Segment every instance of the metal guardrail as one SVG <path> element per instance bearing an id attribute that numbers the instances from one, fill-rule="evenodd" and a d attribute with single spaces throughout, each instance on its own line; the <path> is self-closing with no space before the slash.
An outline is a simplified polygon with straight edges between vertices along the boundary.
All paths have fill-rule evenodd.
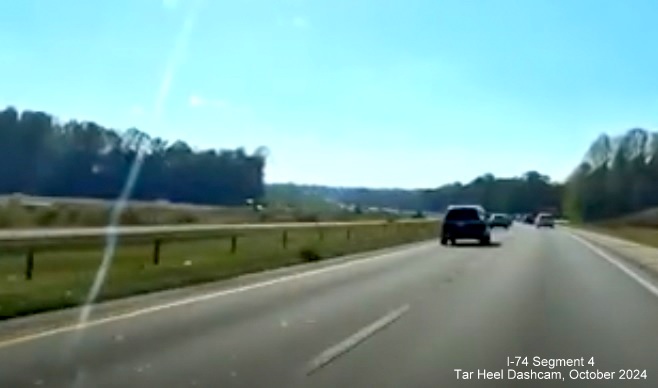
<path id="1" fill-rule="evenodd" d="M 131 239 L 162 237 L 180 238 L 211 235 L 231 234 L 265 230 L 288 229 L 352 227 L 398 224 L 413 224 L 438 222 L 433 219 L 423 219 L 421 220 L 372 221 L 346 222 L 302 222 L 255 224 L 218 224 L 196 225 L 168 225 L 146 226 L 95 227 L 83 228 L 63 228 L 51 229 L 47 228 L 33 229 L 17 229 L 0 231 L 0 246 L 4 246 L 19 243 L 33 243 L 37 245 L 46 241 L 63 242 L 85 239 L 103 239 L 110 234 L 114 234 L 120 238 Z"/>
<path id="2" fill-rule="evenodd" d="M 160 264 L 160 248 L 163 242 L 220 238 L 230 239 L 230 252 L 234 254 L 237 250 L 238 238 L 247 234 L 266 231 L 281 231 L 281 245 L 287 248 L 289 231 L 301 229 L 318 230 L 318 240 L 324 240 L 324 230 L 335 228 L 346 228 L 346 240 L 350 240 L 354 228 L 376 226 L 390 227 L 419 224 L 429 225 L 438 223 L 437 219 L 421 219 L 415 220 L 340 222 L 306 222 L 263 224 L 168 225 L 148 226 L 135 226 L 47 229 L 8 230 L 0 231 L 0 252 L 22 252 L 26 254 L 25 278 L 32 279 L 36 251 L 67 249 L 78 246 L 103 246 L 108 236 L 115 235 L 122 244 L 153 244 L 153 265 Z"/>

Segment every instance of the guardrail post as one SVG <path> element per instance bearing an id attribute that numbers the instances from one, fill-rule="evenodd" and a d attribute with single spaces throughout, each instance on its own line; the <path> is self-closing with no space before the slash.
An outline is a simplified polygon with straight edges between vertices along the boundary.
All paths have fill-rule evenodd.
<path id="1" fill-rule="evenodd" d="M 321 227 L 318 231 L 318 235 L 319 241 L 323 241 L 324 239 L 324 231 Z"/>
<path id="2" fill-rule="evenodd" d="M 27 253 L 26 259 L 25 278 L 27 280 L 31 280 L 33 276 L 34 262 L 34 251 L 30 248 Z"/>
<path id="3" fill-rule="evenodd" d="M 286 230 L 284 230 L 282 234 L 282 247 L 285 249 L 287 249 L 288 243 L 288 231 Z"/>
<path id="4" fill-rule="evenodd" d="M 230 252 L 232 253 L 236 253 L 237 249 L 237 237 L 236 235 L 232 235 L 231 238 L 231 245 Z"/>
<path id="5" fill-rule="evenodd" d="M 158 265 L 160 261 L 160 251 L 161 241 L 158 239 L 157 238 L 154 242 L 153 257 L 153 263 L 154 265 Z"/>
<path id="6" fill-rule="evenodd" d="M 351 229 L 348 228 L 346 231 L 346 238 L 347 240 L 351 240 Z"/>

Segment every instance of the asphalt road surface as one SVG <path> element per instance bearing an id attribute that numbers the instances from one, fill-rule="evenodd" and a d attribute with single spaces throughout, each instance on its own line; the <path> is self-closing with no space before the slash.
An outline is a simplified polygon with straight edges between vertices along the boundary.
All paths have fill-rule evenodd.
<path id="1" fill-rule="evenodd" d="M 658 295 L 562 230 L 540 230 L 518 225 L 507 231 L 495 232 L 496 247 L 442 247 L 435 241 L 363 259 L 344 262 L 215 293 L 196 302 L 161 306 L 154 310 L 82 329 L 0 346 L 0 387 L 360 387 L 606 387 L 658 387 Z M 531 379 L 553 371 L 552 380 L 509 379 L 525 371 Z M 478 379 L 478 372 L 502 372 L 502 379 Z M 572 366 L 547 366 L 560 359 L 571 359 Z M 614 372 L 612 379 L 602 380 L 604 372 Z"/>

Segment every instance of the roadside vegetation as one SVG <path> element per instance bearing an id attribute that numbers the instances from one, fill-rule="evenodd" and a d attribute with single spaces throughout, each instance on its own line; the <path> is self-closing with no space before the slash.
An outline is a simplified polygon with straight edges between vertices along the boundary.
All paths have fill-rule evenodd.
<path id="1" fill-rule="evenodd" d="M 294 207 L 275 204 L 271 206 L 255 209 L 249 206 L 220 207 L 216 206 L 173 206 L 153 202 L 136 205 L 128 205 L 121 214 L 120 225 L 150 225 L 250 223 L 305 222 L 374 220 L 398 219 L 404 216 L 380 211 L 363 212 L 333 207 L 298 206 Z M 112 201 L 67 200 L 46 202 L 33 200 L 23 201 L 14 196 L 10 196 L 0 201 L 0 229 L 19 228 L 42 228 L 85 227 L 104 226 L 108 224 Z"/>
<path id="2" fill-rule="evenodd" d="M 653 208 L 617 218 L 585 224 L 580 224 L 585 228 L 602 233 L 636 242 L 642 244 L 650 246 L 658 247 L 658 208 Z"/>
<path id="3" fill-rule="evenodd" d="M 384 209 L 404 209 L 410 211 L 421 210 L 438 213 L 443 212 L 449 204 L 479 204 L 493 212 L 516 213 L 531 213 L 543 210 L 561 214 L 562 185 L 553 181 L 547 176 L 535 171 L 529 171 L 517 177 L 496 177 L 491 174 L 485 174 L 465 183 L 460 182 L 448 184 L 435 188 L 412 190 L 386 189 L 350 188 L 287 184 L 268 185 L 267 191 L 276 193 L 277 198 L 297 198 L 307 195 L 319 196 L 339 203 L 358 204 L 365 209 L 373 208 Z"/>
<path id="4" fill-rule="evenodd" d="M 132 295 L 214 281 L 249 273 L 309 262 L 313 262 L 347 254 L 365 251 L 434 238 L 438 233 L 438 223 L 427 222 L 411 224 L 389 222 L 374 226 L 340 227 L 323 230 L 313 228 L 289 230 L 284 240 L 282 229 L 253 232 L 239 238 L 233 253 L 231 241 L 227 238 L 201 241 L 163 242 L 157 265 L 153 260 L 153 245 L 119 245 L 107 279 L 104 285 L 99 300 L 108 300 Z M 0 253 L 0 320 L 45 311 L 80 305 L 84 301 L 102 258 L 101 247 L 85 249 L 76 247 L 63 247 L 59 250 L 36 251 L 32 279 L 28 280 L 25 276 L 26 261 L 24 252 Z"/>
<path id="5" fill-rule="evenodd" d="M 248 199 L 262 199 L 265 192 L 263 177 L 267 150 L 261 147 L 249 153 L 242 149 L 194 149 L 183 141 L 169 141 L 151 136 L 134 128 L 117 130 L 89 121 L 70 120 L 65 122 L 45 112 L 27 110 L 20 112 L 12 106 L 0 111 L 0 165 L 16 167 L 0 169 L 0 193 L 24 193 L 37 196 L 113 199 L 118 198 L 130 170 L 139 152 L 143 155 L 139 176 L 132 191 L 131 198 L 148 201 L 164 200 L 179 202 L 232 206 L 244 205 Z"/>
<path id="6" fill-rule="evenodd" d="M 598 232 L 646 245 L 658 248 L 658 229 L 625 225 L 619 225 L 595 224 L 593 225 L 588 225 L 587 229 Z"/>
<path id="7" fill-rule="evenodd" d="M 649 220 L 654 225 L 658 224 L 658 216 L 649 210 L 658 207 L 658 134 L 636 128 L 630 130 L 623 135 L 613 137 L 602 135 L 592 143 L 583 161 L 568 179 L 565 186 L 564 207 L 570 218 L 590 223 L 616 220 L 620 222 L 635 223 Z"/>

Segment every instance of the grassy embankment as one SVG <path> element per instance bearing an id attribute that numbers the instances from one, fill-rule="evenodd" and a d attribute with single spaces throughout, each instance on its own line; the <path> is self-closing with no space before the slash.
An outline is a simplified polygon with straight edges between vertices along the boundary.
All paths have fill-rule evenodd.
<path id="1" fill-rule="evenodd" d="M 322 234 L 316 229 L 297 229 L 289 231 L 287 246 L 283 247 L 282 230 L 272 230 L 252 232 L 237 239 L 237 250 L 232 253 L 230 240 L 226 238 L 200 241 L 164 242 L 161 248 L 159 265 L 153 263 L 153 244 L 133 245 L 119 245 L 115 258 L 99 299 L 104 300 L 114 299 L 137 294 L 213 281 L 264 270 L 427 239 L 436 236 L 438 232 L 438 223 L 404 224 L 389 222 L 384 225 L 351 227 L 338 227 L 326 230 Z M 24 252 L 0 252 L 0 320 L 45 311 L 80 305 L 86 296 L 101 260 L 102 247 L 86 248 L 64 246 L 57 250 L 35 251 L 33 277 L 30 281 L 25 278 L 26 257 Z"/>
<path id="2" fill-rule="evenodd" d="M 70 227 L 84 227 L 103 226 L 108 224 L 110 211 L 110 205 L 102 204 L 90 204 L 56 203 L 49 206 L 38 207 L 24 206 L 14 202 L 10 202 L 0 206 L 0 228 L 30 228 L 51 227 L 55 228 Z M 245 208 L 206 210 L 178 209 L 169 209 L 164 206 L 129 206 L 122 214 L 119 222 L 123 225 L 147 225 L 170 224 L 255 222 L 259 221 L 254 213 Z"/>
<path id="3" fill-rule="evenodd" d="M 311 203 L 293 207 L 274 205 L 260 211 L 255 211 L 248 206 L 228 207 L 152 202 L 135 202 L 130 203 L 121 214 L 120 223 L 124 225 L 216 224 L 223 223 L 266 223 L 289 222 L 344 221 L 388 219 L 400 218 L 387 213 L 365 213 L 359 214 L 328 204 L 319 205 Z M 48 199 L 14 196 L 5 196 L 0 198 L 0 229 L 17 228 L 104 226 L 108 224 L 112 201 L 58 198 Z"/>
<path id="4" fill-rule="evenodd" d="M 658 247 L 658 208 L 650 209 L 623 217 L 617 219 L 594 223 L 585 225 L 584 227 L 591 230 L 643 244 L 651 246 Z"/>

